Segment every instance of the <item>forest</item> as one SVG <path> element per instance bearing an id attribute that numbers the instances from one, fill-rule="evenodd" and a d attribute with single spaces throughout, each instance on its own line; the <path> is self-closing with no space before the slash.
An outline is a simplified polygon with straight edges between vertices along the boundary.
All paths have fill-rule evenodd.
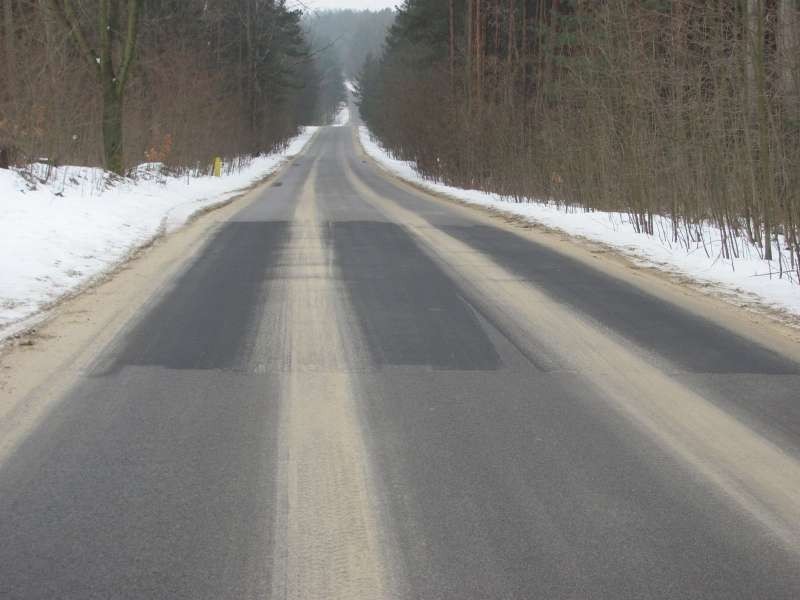
<path id="1" fill-rule="evenodd" d="M 368 56 L 377 56 L 381 54 L 388 30 L 394 22 L 395 14 L 390 8 L 377 11 L 333 10 L 307 13 L 304 17 L 304 23 L 320 47 L 330 48 L 330 56 L 341 68 L 345 79 L 356 80 Z"/>
<path id="2" fill-rule="evenodd" d="M 601 210 L 627 214 L 637 231 L 658 235 L 668 243 L 695 247 L 706 223 L 722 232 L 721 247 L 708 250 L 727 258 L 754 251 L 790 270 L 800 270 L 800 0 L 405 0 L 396 11 L 303 11 L 285 0 L 0 0 L 0 167 L 42 161 L 52 164 L 101 165 L 121 175 L 147 161 L 178 169 L 207 170 L 215 156 L 225 157 L 228 164 L 282 147 L 304 124 L 329 123 L 346 96 L 344 80 L 358 79 L 361 116 L 382 145 L 399 158 L 413 161 L 424 176 L 458 186 L 495 192 L 520 202 L 535 199 L 578 210 Z M 672 227 L 659 229 L 656 216 L 667 216 Z"/>
<path id="3" fill-rule="evenodd" d="M 269 152 L 282 146 L 304 124 L 325 122 L 344 95 L 340 65 L 330 62 L 330 53 L 315 47 L 304 29 L 302 12 L 284 0 L 2 0 L 0 59 L 0 167 L 45 159 L 52 164 L 101 165 L 121 175 L 142 162 L 159 162 L 169 166 L 206 169 L 215 155 L 233 159 Z"/>
<path id="4" fill-rule="evenodd" d="M 726 258 L 755 250 L 790 271 L 800 266 L 800 13 L 797 0 L 405 0 L 389 33 L 384 54 L 369 59 L 358 80 L 362 115 L 374 135 L 397 157 L 414 161 L 425 176 L 457 186 L 496 192 L 521 202 L 532 199 L 556 203 L 568 209 L 614 211 L 629 215 L 637 231 L 658 235 L 671 244 L 695 244 L 704 224 L 711 223 L 722 231 L 721 247 L 708 250 Z M 655 215 L 668 216 L 669 231 L 654 231 Z"/>
<path id="5" fill-rule="evenodd" d="M 367 57 L 380 55 L 389 28 L 394 20 L 394 12 L 388 8 L 380 11 L 360 10 L 322 10 L 308 11 L 303 15 L 302 24 L 317 60 L 320 78 L 318 103 L 322 107 L 321 116 L 324 122 L 332 119 L 337 108 L 346 98 L 345 80 L 355 81 Z"/>

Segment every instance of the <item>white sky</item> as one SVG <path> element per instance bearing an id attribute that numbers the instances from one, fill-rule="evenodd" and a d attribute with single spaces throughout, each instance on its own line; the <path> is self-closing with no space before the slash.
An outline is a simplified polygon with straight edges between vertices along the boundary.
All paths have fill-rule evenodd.
<path id="1" fill-rule="evenodd" d="M 355 9 L 367 9 L 378 10 L 400 4 L 402 0 L 302 0 L 302 4 L 311 9 L 334 9 L 339 8 L 344 9 L 348 8 Z"/>

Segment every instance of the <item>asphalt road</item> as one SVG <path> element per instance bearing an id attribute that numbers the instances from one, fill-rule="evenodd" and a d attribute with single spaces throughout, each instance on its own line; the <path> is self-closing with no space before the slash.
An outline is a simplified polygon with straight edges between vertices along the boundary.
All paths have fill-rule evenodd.
<path id="1" fill-rule="evenodd" d="M 311 598 L 534 599 L 800 599 L 800 364 L 664 298 L 457 206 L 428 198 L 382 175 L 356 148 L 351 128 L 325 128 L 258 200 L 217 229 L 194 259 L 101 354 L 97 363 L 0 467 L 0 599 L 184 598 L 189 599 Z"/>

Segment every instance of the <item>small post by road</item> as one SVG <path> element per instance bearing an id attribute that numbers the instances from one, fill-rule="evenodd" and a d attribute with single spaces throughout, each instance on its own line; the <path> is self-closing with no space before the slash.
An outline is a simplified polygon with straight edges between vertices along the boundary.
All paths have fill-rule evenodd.
<path id="1" fill-rule="evenodd" d="M 213 170 L 213 177 L 221 177 L 222 173 L 222 161 L 221 157 L 217 157 L 214 159 Z"/>

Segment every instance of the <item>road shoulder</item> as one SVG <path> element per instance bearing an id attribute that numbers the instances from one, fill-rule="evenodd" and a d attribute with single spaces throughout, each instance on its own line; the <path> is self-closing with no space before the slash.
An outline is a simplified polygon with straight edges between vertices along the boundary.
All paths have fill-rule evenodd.
<path id="1" fill-rule="evenodd" d="M 195 215 L 186 226 L 172 233 L 158 237 L 106 276 L 50 309 L 35 326 L 19 333 L 0 347 L 0 463 L 4 460 L 24 437 L 48 412 L 79 376 L 88 370 L 100 353 L 153 298 L 189 264 L 203 245 L 224 222 L 262 196 L 276 178 L 280 177 L 294 161 L 290 160 L 281 168 L 236 198 L 208 208 Z"/>

